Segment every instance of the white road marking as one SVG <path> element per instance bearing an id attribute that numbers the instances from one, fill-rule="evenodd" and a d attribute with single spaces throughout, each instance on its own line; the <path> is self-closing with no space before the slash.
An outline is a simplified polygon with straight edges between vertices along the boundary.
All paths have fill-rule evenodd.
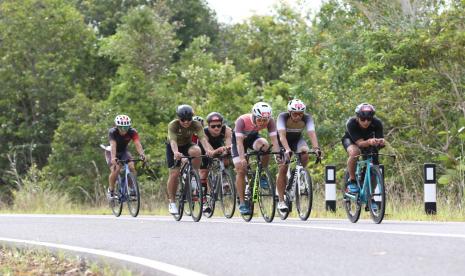
<path id="1" fill-rule="evenodd" d="M 180 267 L 165 263 L 144 258 L 109 251 L 93 249 L 68 245 L 36 241 L 6 238 L 0 237 L 0 241 L 16 243 L 28 244 L 32 245 L 49 247 L 78 252 L 80 252 L 108 257 L 129 262 L 130 262 L 161 271 L 174 275 L 179 275 L 206 276 L 204 274 Z"/>

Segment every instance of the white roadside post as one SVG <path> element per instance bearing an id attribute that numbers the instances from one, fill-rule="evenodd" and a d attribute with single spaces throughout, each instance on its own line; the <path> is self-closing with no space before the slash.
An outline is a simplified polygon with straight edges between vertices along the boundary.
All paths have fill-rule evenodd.
<path id="1" fill-rule="evenodd" d="M 425 163 L 424 166 L 424 198 L 425 210 L 426 214 L 430 214 L 432 215 L 436 214 L 437 210 L 436 201 L 436 165 L 431 163 Z"/>
<path id="2" fill-rule="evenodd" d="M 325 192 L 326 210 L 329 211 L 335 212 L 336 210 L 336 176 L 335 178 L 336 172 L 336 167 L 330 165 L 325 167 Z"/>

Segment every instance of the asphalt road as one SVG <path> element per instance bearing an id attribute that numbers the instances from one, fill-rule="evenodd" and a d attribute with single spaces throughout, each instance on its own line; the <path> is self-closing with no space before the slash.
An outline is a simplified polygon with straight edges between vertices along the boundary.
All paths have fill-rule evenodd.
<path id="1" fill-rule="evenodd" d="M 197 273 L 208 275 L 334 275 L 338 274 L 347 275 L 465 275 L 465 223 L 402 222 L 385 220 L 378 225 L 363 219 L 354 225 L 346 220 L 311 219 L 306 222 L 290 219 L 281 222 L 277 217 L 273 223 L 266 223 L 258 217 L 247 224 L 239 218 L 228 220 L 221 218 L 203 219 L 197 224 L 188 217 L 177 223 L 172 217 L 132 217 L 41 215 L 0 215 L 0 242 L 19 243 L 27 241 L 49 246 L 74 246 L 65 249 L 123 259 L 147 267 L 144 271 L 146 275 L 164 274 L 193 275 Z"/>

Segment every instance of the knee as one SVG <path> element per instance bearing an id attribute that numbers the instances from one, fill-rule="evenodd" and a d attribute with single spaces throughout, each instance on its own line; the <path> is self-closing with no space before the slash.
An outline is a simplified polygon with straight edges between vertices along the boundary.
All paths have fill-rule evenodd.
<path id="1" fill-rule="evenodd" d="M 201 155 L 201 150 L 198 146 L 194 146 L 190 148 L 189 151 L 188 150 L 190 156 L 196 157 Z"/>

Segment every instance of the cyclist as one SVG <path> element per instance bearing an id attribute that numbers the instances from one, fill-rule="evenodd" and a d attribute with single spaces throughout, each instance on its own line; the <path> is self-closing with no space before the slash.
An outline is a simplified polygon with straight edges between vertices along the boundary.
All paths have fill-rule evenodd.
<path id="1" fill-rule="evenodd" d="M 166 145 L 166 154 L 169 170 L 169 176 L 167 184 L 169 203 L 168 209 L 170 214 L 178 214 L 178 210 L 175 204 L 175 195 L 178 183 L 177 182 L 180 172 L 180 162 L 175 162 L 175 160 L 180 160 L 182 156 L 188 156 L 197 157 L 201 155 L 201 150 L 198 145 L 192 144 L 192 135 L 196 134 L 201 144 L 206 150 L 207 155 L 212 156 L 212 149 L 204 133 L 201 123 L 197 121 L 193 121 L 194 112 L 191 106 L 183 104 L 178 106 L 176 110 L 177 119 L 170 122 L 168 126 L 168 141 Z M 201 160 L 197 158 L 192 161 L 195 170 L 199 169 Z"/>
<path id="2" fill-rule="evenodd" d="M 216 112 L 210 112 L 206 118 L 207 123 L 207 127 L 204 128 L 204 132 L 208 139 L 208 141 L 214 150 L 212 155 L 218 155 L 227 152 L 231 147 L 232 132 L 231 128 L 223 124 L 224 118 L 220 113 Z M 207 187 L 208 168 L 209 162 L 209 158 L 203 158 L 201 165 L 200 176 L 201 182 L 203 187 Z M 212 210 L 206 201 L 203 206 L 203 212 L 209 212 Z M 226 167 L 229 163 L 226 158 L 224 161 Z M 203 154 L 205 152 L 202 146 L 201 146 Z"/>
<path id="3" fill-rule="evenodd" d="M 346 123 L 346 130 L 345 134 L 342 138 L 342 143 L 349 156 L 347 162 L 347 166 L 349 174 L 349 179 L 347 184 L 346 182 L 346 191 L 352 193 L 359 193 L 359 188 L 355 179 L 356 156 L 360 154 L 362 150 L 372 146 L 384 146 L 385 142 L 383 134 L 383 126 L 382 121 L 375 117 L 375 108 L 371 105 L 367 103 L 360 103 L 355 110 L 356 116 L 349 119 Z M 374 164 L 379 164 L 378 157 L 374 155 L 373 160 Z"/>
<path id="4" fill-rule="evenodd" d="M 315 130 L 313 118 L 310 114 L 306 113 L 306 106 L 300 99 L 294 99 L 289 102 L 287 108 L 288 112 L 283 112 L 278 115 L 277 122 L 277 127 L 280 146 L 285 153 L 285 158 L 288 160 L 293 152 L 305 153 L 301 155 L 302 166 L 306 166 L 309 158 L 308 154 L 309 148 L 302 136 L 303 129 L 306 129 L 308 135 L 311 141 L 313 150 L 319 159 L 322 153 L 318 145 L 318 141 Z M 280 163 L 277 183 L 278 197 L 279 199 L 277 208 L 283 211 L 287 211 L 288 207 L 284 200 L 284 192 L 286 185 L 286 176 L 288 168 L 288 164 Z"/>
<path id="5" fill-rule="evenodd" d="M 232 139 L 232 154 L 234 166 L 237 173 L 236 180 L 236 186 L 240 200 L 239 209 L 240 213 L 244 215 L 251 214 L 250 206 L 246 205 L 244 200 L 245 188 L 244 181 L 247 171 L 247 161 L 245 157 L 246 149 L 260 150 L 263 145 L 265 149 L 269 149 L 269 142 L 264 138 L 260 138 L 259 131 L 267 128 L 272 144 L 274 151 L 279 151 L 279 146 L 277 136 L 276 124 L 272 117 L 272 109 L 270 105 L 264 102 L 257 102 L 252 109 L 252 113 L 245 114 L 238 117 L 236 121 Z M 269 155 L 265 155 L 262 160 L 264 166 L 267 166 L 269 161 Z M 278 163 L 281 162 L 280 158 L 277 158 Z"/>
<path id="6" fill-rule="evenodd" d="M 106 151 L 106 156 L 107 162 L 110 166 L 111 172 L 109 176 L 109 186 L 107 192 L 108 199 L 114 198 L 115 194 L 114 193 L 116 179 L 121 168 L 121 165 L 116 161 L 121 160 L 133 159 L 127 148 L 128 145 L 131 140 L 133 141 L 136 149 L 139 154 L 141 159 L 145 160 L 144 150 L 140 142 L 138 133 L 135 129 L 131 127 L 131 119 L 126 115 L 117 115 L 114 120 L 115 127 L 110 128 L 109 133 L 110 151 Z M 134 162 L 129 162 L 128 165 L 132 173 L 136 176 L 136 171 L 134 166 Z M 134 193 L 131 188 L 130 193 Z"/>

